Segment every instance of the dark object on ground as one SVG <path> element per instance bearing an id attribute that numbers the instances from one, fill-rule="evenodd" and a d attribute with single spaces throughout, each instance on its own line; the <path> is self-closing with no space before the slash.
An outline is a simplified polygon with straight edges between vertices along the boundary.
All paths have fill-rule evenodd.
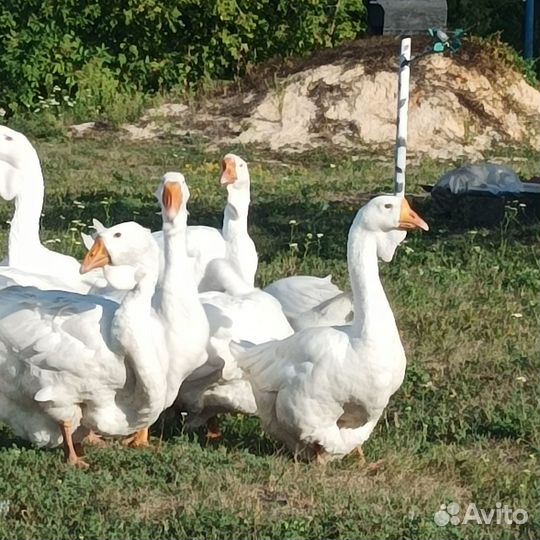
<path id="1" fill-rule="evenodd" d="M 470 192 L 458 194 L 451 193 L 449 189 L 423 185 L 423 188 L 431 193 L 432 202 L 431 207 L 431 214 L 437 218 L 464 227 L 493 227 L 501 223 L 506 215 L 512 213 L 515 218 L 523 221 L 540 220 L 540 193 L 501 193 L 496 195 L 483 192 Z M 540 184 L 528 184 L 536 186 L 540 189 Z"/>
<path id="2" fill-rule="evenodd" d="M 369 32 L 373 35 L 404 35 L 425 34 L 428 28 L 445 29 L 447 20 L 447 0 L 363 0 L 367 7 Z"/>
<path id="3" fill-rule="evenodd" d="M 523 182 L 512 169 L 496 164 L 485 163 L 481 164 L 468 165 L 445 173 L 435 185 L 422 185 L 423 189 L 432 195 L 431 211 L 434 216 L 465 227 L 490 227 L 498 225 L 506 215 L 522 220 L 540 219 L 540 184 L 533 182 Z"/>

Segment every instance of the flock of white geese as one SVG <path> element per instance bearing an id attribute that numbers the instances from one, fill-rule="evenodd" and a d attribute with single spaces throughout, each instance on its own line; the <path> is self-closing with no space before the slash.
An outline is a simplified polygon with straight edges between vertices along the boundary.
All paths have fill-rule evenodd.
<path id="1" fill-rule="evenodd" d="M 15 434 L 41 447 L 63 446 L 67 462 L 82 469 L 88 466 L 82 455 L 82 443 L 101 443 L 103 437 L 123 438 L 133 446 L 148 445 L 148 428 L 171 406 L 186 416 L 188 428 L 207 425 L 209 436 L 220 436 L 216 415 L 229 412 L 259 415 L 264 430 L 297 453 L 321 463 L 345 456 L 364 445 L 393 394 L 403 382 L 406 360 L 394 318 L 379 278 L 378 259 L 389 261 L 408 230 L 429 228 L 401 197 L 381 195 L 371 200 L 359 210 L 349 231 L 347 249 L 351 293 L 343 293 L 327 278 L 296 276 L 282 279 L 261 290 L 254 285 L 258 261 L 256 247 L 248 232 L 247 220 L 250 201 L 250 178 L 247 163 L 233 153 L 223 157 L 220 182 L 228 190 L 222 229 L 187 225 L 189 188 L 181 172 L 166 172 L 155 192 L 163 220 L 162 230 L 154 233 L 132 221 L 106 227 L 95 220 L 96 235 L 83 237 L 88 251 L 81 264 L 73 258 L 47 249 L 40 242 L 40 219 L 45 188 L 38 154 L 24 134 L 0 125 L 0 196 L 16 206 L 10 224 L 7 256 L 0 264 L 0 421 L 10 425 Z"/>

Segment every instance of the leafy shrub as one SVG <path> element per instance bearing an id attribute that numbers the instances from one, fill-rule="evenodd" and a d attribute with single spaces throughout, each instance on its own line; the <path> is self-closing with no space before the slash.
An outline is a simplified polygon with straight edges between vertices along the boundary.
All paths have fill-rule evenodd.
<path id="1" fill-rule="evenodd" d="M 122 3 L 99 0 L 82 6 L 75 0 L 26 0 L 22 3 L 14 0 L 3 0 L 0 10 L 0 74 L 3 86 L 0 104 L 9 114 L 35 110 L 41 101 L 56 100 L 54 87 L 62 88 L 62 107 L 67 104 L 67 99 L 74 100 L 73 114 L 80 119 L 87 115 L 115 116 L 130 115 L 141 105 L 141 94 L 178 87 L 188 88 L 206 79 L 229 78 L 243 74 L 250 64 L 278 55 L 304 54 L 323 46 L 331 46 L 359 35 L 364 29 L 364 7 L 361 0 L 300 0 L 296 2 L 284 0 L 126 0 Z M 119 110 L 111 113 L 110 106 L 121 95 Z"/>
<path id="2" fill-rule="evenodd" d="M 524 0 L 447 0 L 448 8 L 448 28 L 455 28 L 460 27 L 468 29 L 469 34 L 482 37 L 486 37 L 496 33 L 500 34 L 502 40 L 512 46 L 515 51 L 522 51 L 523 41 L 523 21 L 525 6 Z M 524 61 L 521 56 L 515 54 L 518 65 L 530 82 L 534 82 L 539 73 L 538 64 L 533 61 Z M 534 49 L 536 59 L 538 63 L 538 41 L 540 34 L 540 17 L 536 16 L 535 23 L 535 45 Z"/>
<path id="3" fill-rule="evenodd" d="M 68 106 L 72 105 L 72 118 L 77 121 L 84 120 L 89 117 L 95 120 L 105 120 L 115 124 L 128 120 L 133 120 L 139 117 L 144 104 L 144 94 L 136 89 L 123 88 L 115 73 L 108 67 L 104 66 L 103 60 L 98 58 L 88 62 L 79 70 L 75 74 L 77 82 L 77 91 L 73 102 L 64 99 Z"/>

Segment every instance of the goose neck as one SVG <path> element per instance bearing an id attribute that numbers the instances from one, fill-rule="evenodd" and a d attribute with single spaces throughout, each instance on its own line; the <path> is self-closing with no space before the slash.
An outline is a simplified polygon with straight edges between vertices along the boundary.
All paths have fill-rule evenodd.
<path id="1" fill-rule="evenodd" d="M 156 264 L 155 267 L 139 268 L 136 273 L 137 285 L 128 292 L 117 310 L 113 324 L 113 331 L 126 352 L 126 360 L 131 366 L 136 379 L 136 388 L 132 394 L 136 396 L 137 410 L 136 418 L 142 416 L 152 422 L 163 408 L 163 388 L 166 383 L 165 375 L 153 341 L 149 336 L 152 315 L 151 302 L 157 280 L 158 269 Z"/>
<path id="2" fill-rule="evenodd" d="M 348 246 L 348 261 L 353 297 L 354 308 L 353 333 L 356 337 L 378 337 L 382 339 L 389 339 L 393 332 L 397 333 L 393 314 L 382 285 L 379 275 L 377 252 L 377 240 L 376 235 L 365 230 L 360 229 L 350 234 Z"/>
<path id="3" fill-rule="evenodd" d="M 43 248 L 40 242 L 39 232 L 44 190 L 42 173 L 38 162 L 37 167 L 29 167 L 25 174 L 23 187 L 15 199 L 15 209 L 11 221 L 8 245 L 10 266 L 19 266 L 32 257 L 32 253 Z"/>
<path id="4" fill-rule="evenodd" d="M 156 300 L 156 308 L 162 320 L 169 357 L 165 402 L 166 406 L 170 406 L 176 398 L 181 385 L 186 376 L 205 361 L 204 356 L 208 339 L 208 322 L 199 297 L 191 259 L 187 256 L 186 231 L 187 215 L 180 223 L 164 223 L 163 230 L 165 264 L 160 288 Z"/>
<path id="5" fill-rule="evenodd" d="M 184 215 L 179 215 L 175 223 L 163 223 L 164 258 L 165 262 L 161 286 L 162 294 L 162 309 L 166 310 L 169 317 L 174 317 L 175 313 L 179 314 L 183 311 L 187 300 L 198 303 L 198 292 L 193 270 L 192 261 L 188 258 L 186 237 L 187 227 L 187 211 Z"/>
<path id="6" fill-rule="evenodd" d="M 228 240 L 240 233 L 247 234 L 247 223 L 250 201 L 250 196 L 249 191 L 233 191 L 234 188 L 230 188 L 227 203 L 224 210 L 223 231 L 223 237 Z"/>

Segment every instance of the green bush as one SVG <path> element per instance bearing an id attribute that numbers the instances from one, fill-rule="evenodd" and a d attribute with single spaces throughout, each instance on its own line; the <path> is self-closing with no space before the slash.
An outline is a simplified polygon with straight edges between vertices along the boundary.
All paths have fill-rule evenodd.
<path id="1" fill-rule="evenodd" d="M 59 110 L 69 110 L 70 102 L 72 114 L 79 119 L 94 115 L 111 117 L 112 102 L 119 96 L 126 96 L 116 116 L 131 115 L 141 105 L 141 94 L 176 88 L 188 88 L 206 79 L 225 79 L 243 74 L 250 64 L 279 55 L 304 54 L 321 47 L 331 46 L 359 35 L 364 29 L 364 6 L 362 0 L 220 0 L 126 0 L 122 2 L 100 0 L 84 5 L 75 0 L 24 0 L 3 0 L 0 9 L 0 78 L 3 84 L 0 105 L 9 115 L 41 109 L 45 103 Z"/>
<path id="2" fill-rule="evenodd" d="M 447 0 L 448 10 L 448 25 L 450 29 L 460 27 L 468 29 L 468 34 L 485 37 L 500 31 L 502 39 L 518 51 L 522 51 L 524 7 L 526 3 L 522 0 Z M 540 18 L 537 15 L 535 32 L 537 41 L 540 29 Z M 536 56 L 538 56 L 538 49 L 536 48 Z"/>

